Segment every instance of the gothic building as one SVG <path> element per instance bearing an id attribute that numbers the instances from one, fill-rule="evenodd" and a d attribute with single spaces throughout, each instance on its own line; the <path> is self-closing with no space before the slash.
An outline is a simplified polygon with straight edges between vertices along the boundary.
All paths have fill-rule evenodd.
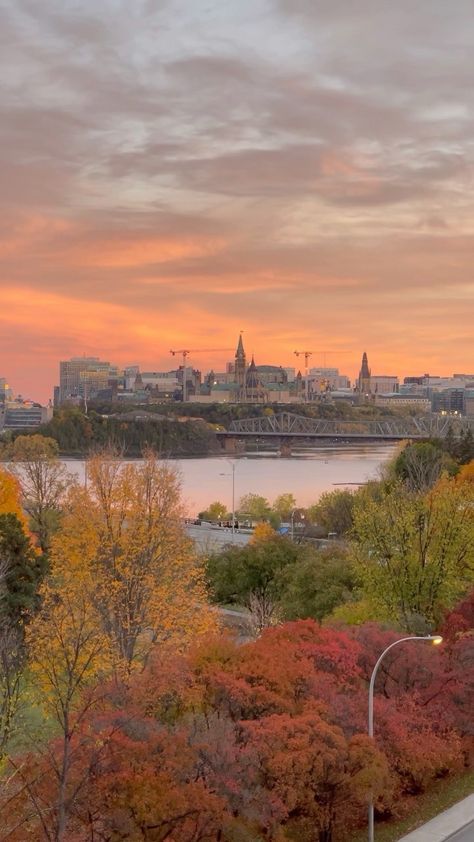
<path id="1" fill-rule="evenodd" d="M 240 334 L 237 348 L 235 356 L 234 374 L 236 382 L 240 389 L 244 389 L 245 385 L 247 368 L 245 351 L 243 345 L 242 334 Z"/>
<path id="2" fill-rule="evenodd" d="M 245 400 L 248 402 L 267 403 L 269 399 L 267 391 L 262 383 L 258 373 L 257 367 L 255 363 L 253 355 L 252 359 L 246 374 L 245 383 Z"/>
<path id="3" fill-rule="evenodd" d="M 367 353 L 365 351 L 363 354 L 361 367 L 358 380 L 358 392 L 362 395 L 371 395 L 371 372 L 369 368 L 368 363 Z"/>

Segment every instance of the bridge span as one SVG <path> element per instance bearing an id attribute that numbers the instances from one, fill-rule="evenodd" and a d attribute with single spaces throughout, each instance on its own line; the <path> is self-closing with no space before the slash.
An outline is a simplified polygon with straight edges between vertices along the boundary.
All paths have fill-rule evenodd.
<path id="1" fill-rule="evenodd" d="M 410 439 L 444 438 L 450 430 L 455 437 L 460 437 L 465 431 L 470 430 L 474 433 L 474 418 L 445 416 L 432 414 L 421 416 L 401 418 L 389 418 L 381 420 L 349 420 L 312 418 L 288 412 L 282 412 L 277 414 L 243 419 L 233 421 L 228 430 L 216 432 L 220 439 L 256 438 L 288 440 L 324 438 L 351 440 L 372 439 L 392 441 Z"/>

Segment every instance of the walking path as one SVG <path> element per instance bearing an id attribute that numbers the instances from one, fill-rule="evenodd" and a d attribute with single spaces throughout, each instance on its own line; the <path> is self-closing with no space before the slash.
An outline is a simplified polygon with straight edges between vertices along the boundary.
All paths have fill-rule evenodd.
<path id="1" fill-rule="evenodd" d="M 403 837 L 399 842 L 449 842 L 474 842 L 474 794 L 459 802 L 416 830 Z"/>

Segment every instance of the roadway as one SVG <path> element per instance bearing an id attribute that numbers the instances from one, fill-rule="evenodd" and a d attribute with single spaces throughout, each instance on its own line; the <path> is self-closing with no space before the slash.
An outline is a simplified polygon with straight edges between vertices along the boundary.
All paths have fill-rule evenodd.
<path id="1" fill-rule="evenodd" d="M 474 821 L 463 828 L 453 834 L 446 837 L 446 842 L 465 842 L 474 842 Z"/>
<path id="2" fill-rule="evenodd" d="M 399 842 L 474 842 L 474 793 L 443 812 L 425 824 L 403 837 Z"/>
<path id="3" fill-rule="evenodd" d="M 236 546 L 243 546 L 247 544 L 252 534 L 251 530 L 245 531 L 236 530 L 232 536 L 232 528 L 213 526 L 206 524 L 197 525 L 186 523 L 185 527 L 187 535 L 194 541 L 197 550 L 202 553 L 213 552 L 221 549 L 226 545 L 233 544 Z"/>

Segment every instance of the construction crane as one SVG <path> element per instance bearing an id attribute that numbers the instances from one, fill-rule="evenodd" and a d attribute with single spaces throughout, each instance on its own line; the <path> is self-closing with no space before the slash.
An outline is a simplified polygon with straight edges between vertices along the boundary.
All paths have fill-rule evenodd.
<path id="1" fill-rule="evenodd" d="M 294 353 L 297 357 L 304 354 L 305 362 L 305 397 L 306 403 L 308 400 L 309 393 L 308 370 L 308 363 L 310 356 L 315 352 L 306 350 L 304 351 L 299 351 L 295 350 Z"/>
<path id="2" fill-rule="evenodd" d="M 187 397 L 186 368 L 186 359 L 189 354 L 194 353 L 214 353 L 227 352 L 233 350 L 230 348 L 223 348 L 219 349 L 182 349 L 174 350 L 170 349 L 170 353 L 174 356 L 181 354 L 183 361 L 183 379 L 182 400 L 185 404 Z"/>
<path id="3" fill-rule="evenodd" d="M 317 350 L 312 353 L 322 355 L 322 366 L 326 368 L 326 355 L 342 355 L 353 352 L 349 350 L 339 350 L 335 351 L 327 350 Z"/>
<path id="4" fill-rule="evenodd" d="M 305 360 L 305 399 L 307 402 L 309 397 L 308 362 L 310 357 L 314 354 L 319 354 L 323 355 L 323 369 L 326 364 L 326 355 L 331 354 L 343 354 L 350 353 L 350 351 L 335 351 L 323 350 L 309 351 L 305 351 L 294 351 L 294 353 L 297 357 L 304 356 Z"/>

